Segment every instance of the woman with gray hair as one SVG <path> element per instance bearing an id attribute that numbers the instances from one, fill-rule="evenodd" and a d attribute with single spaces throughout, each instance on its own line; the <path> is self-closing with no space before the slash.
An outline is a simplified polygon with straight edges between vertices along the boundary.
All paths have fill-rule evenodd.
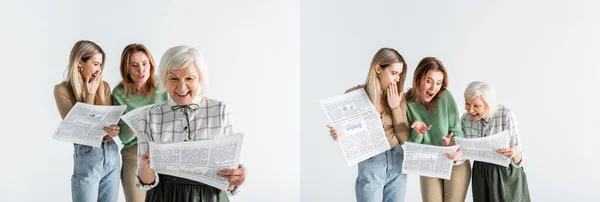
<path id="1" fill-rule="evenodd" d="M 510 137 L 510 147 L 498 150 L 497 152 L 511 159 L 511 164 L 507 167 L 497 165 L 484 162 L 475 161 L 472 170 L 472 189 L 473 199 L 475 202 L 486 201 L 510 201 L 529 202 L 530 199 L 527 182 L 526 175 L 522 166 L 523 161 L 517 120 L 514 112 L 503 106 L 497 103 L 495 91 L 492 86 L 484 82 L 479 81 L 475 81 L 470 83 L 464 93 L 466 113 L 461 117 L 462 128 L 465 138 L 476 138 L 489 136 L 503 131 L 508 130 Z"/>
<path id="2" fill-rule="evenodd" d="M 157 174 L 150 166 L 148 142 L 169 143 L 175 142 L 198 141 L 221 138 L 234 134 L 232 116 L 227 106 L 224 102 L 211 99 L 204 96 L 208 79 L 206 67 L 203 56 L 197 49 L 187 46 L 177 46 L 167 50 L 161 59 L 159 67 L 159 72 L 162 92 L 167 91 L 170 99 L 162 103 L 152 106 L 144 120 L 146 124 L 138 134 L 138 169 L 136 175 L 136 186 L 146 192 L 146 201 L 224 202 L 229 200 L 228 195 L 233 195 L 239 191 L 239 186 L 245 181 L 246 171 L 245 167 L 240 164 L 237 169 L 222 170 L 216 175 L 227 180 L 230 186 L 226 192 L 205 184 L 191 180 L 164 174 Z"/>

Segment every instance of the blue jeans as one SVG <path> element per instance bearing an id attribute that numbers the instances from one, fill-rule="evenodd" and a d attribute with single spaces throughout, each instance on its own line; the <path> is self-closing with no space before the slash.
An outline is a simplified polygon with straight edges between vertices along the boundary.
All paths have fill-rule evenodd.
<path id="1" fill-rule="evenodd" d="M 120 158 L 117 144 L 113 141 L 105 143 L 99 148 L 78 144 L 74 144 L 74 171 L 71 180 L 72 196 L 72 200 L 78 202 L 113 202 L 118 201 L 118 196 L 120 180 Z"/>
<path id="2" fill-rule="evenodd" d="M 400 144 L 397 146 L 361 162 L 358 165 L 358 176 L 356 181 L 355 190 L 357 202 L 403 202 L 405 198 L 407 179 L 407 174 L 402 174 L 403 154 L 403 150 Z"/>

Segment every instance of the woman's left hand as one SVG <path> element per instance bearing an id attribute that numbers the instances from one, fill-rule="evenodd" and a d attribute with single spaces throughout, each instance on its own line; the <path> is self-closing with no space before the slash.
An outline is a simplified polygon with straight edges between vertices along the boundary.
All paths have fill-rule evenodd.
<path id="1" fill-rule="evenodd" d="M 509 158 L 515 163 L 519 163 L 521 158 L 521 152 L 519 147 L 509 146 L 511 147 L 497 150 L 497 152 Z"/>
<path id="2" fill-rule="evenodd" d="M 455 152 L 446 153 L 446 156 L 453 161 L 455 161 L 460 160 L 460 159 L 462 155 L 462 151 L 460 148 Z"/>
<path id="3" fill-rule="evenodd" d="M 445 146 L 451 146 L 453 145 L 451 141 L 452 135 L 453 137 L 453 132 L 451 132 L 446 136 L 442 136 L 442 145 Z"/>
<path id="4" fill-rule="evenodd" d="M 246 175 L 246 167 L 241 164 L 239 164 L 237 169 L 231 169 L 221 170 L 217 175 L 218 177 L 222 177 L 227 179 L 229 183 L 229 188 L 230 190 L 234 188 L 239 186 L 244 183 Z"/>
<path id="5" fill-rule="evenodd" d="M 108 127 L 104 127 L 104 131 L 111 137 L 114 137 L 118 135 L 120 130 L 120 127 L 117 125 L 112 125 Z"/>

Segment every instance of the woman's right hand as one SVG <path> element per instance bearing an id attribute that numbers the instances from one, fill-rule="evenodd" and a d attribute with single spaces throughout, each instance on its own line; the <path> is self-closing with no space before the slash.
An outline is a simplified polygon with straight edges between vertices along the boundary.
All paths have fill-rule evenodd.
<path id="1" fill-rule="evenodd" d="M 153 170 L 150 167 L 150 163 L 149 152 L 146 152 L 142 157 L 140 163 L 140 169 L 138 174 L 140 182 L 143 184 L 153 184 L 156 179 L 155 180 L 155 175 Z"/>
<path id="2" fill-rule="evenodd" d="M 327 126 L 329 129 L 330 135 L 334 141 L 337 141 L 339 137 L 338 134 L 339 134 L 336 128 L 330 125 L 327 125 Z"/>
<path id="3" fill-rule="evenodd" d="M 150 164 L 149 151 L 148 151 L 142 156 L 141 163 L 141 167 L 150 168 Z"/>
<path id="4" fill-rule="evenodd" d="M 89 78 L 92 76 L 86 76 L 85 75 L 83 84 L 85 91 L 86 89 L 86 93 L 91 94 L 96 94 L 97 90 L 101 81 L 99 74 L 101 73 L 98 73 L 98 76 L 93 77 L 95 78 Z"/>
<path id="5" fill-rule="evenodd" d="M 423 122 L 417 120 L 412 123 L 411 128 L 415 129 L 417 133 L 417 134 L 422 135 L 420 134 L 425 134 L 431 127 L 431 125 L 428 126 Z"/>

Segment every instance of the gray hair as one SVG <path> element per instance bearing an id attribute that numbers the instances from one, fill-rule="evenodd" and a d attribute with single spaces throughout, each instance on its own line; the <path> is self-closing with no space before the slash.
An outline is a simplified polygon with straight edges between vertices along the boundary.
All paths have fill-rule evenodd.
<path id="1" fill-rule="evenodd" d="M 171 48 L 166 51 L 161 58 L 159 66 L 159 74 L 161 86 L 160 92 L 166 92 L 166 81 L 167 73 L 171 70 L 183 68 L 193 62 L 199 74 L 199 78 L 200 88 L 197 95 L 202 95 L 205 93 L 208 82 L 208 73 L 205 61 L 202 53 L 195 48 L 189 46 L 183 45 L 179 45 Z"/>
<path id="2" fill-rule="evenodd" d="M 467 99 L 472 99 L 478 96 L 481 96 L 484 101 L 488 106 L 488 111 L 485 116 L 485 117 L 490 118 L 492 118 L 494 114 L 497 110 L 499 105 L 496 98 L 496 94 L 495 90 L 490 84 L 480 81 L 472 81 L 467 87 L 464 93 L 464 98 Z"/>

